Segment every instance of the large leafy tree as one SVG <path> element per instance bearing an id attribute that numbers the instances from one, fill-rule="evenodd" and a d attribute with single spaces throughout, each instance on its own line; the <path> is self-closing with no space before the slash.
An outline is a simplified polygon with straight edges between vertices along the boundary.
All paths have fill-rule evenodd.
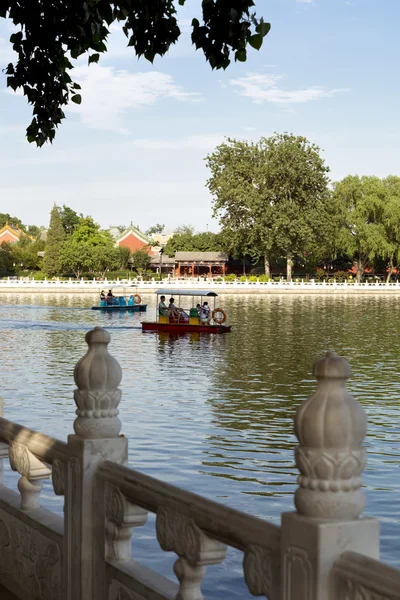
<path id="1" fill-rule="evenodd" d="M 387 281 L 389 282 L 394 269 L 399 266 L 400 262 L 400 177 L 394 176 L 389 176 L 381 182 L 385 190 L 385 197 L 383 209 L 383 224 L 385 232 L 386 241 L 385 248 L 384 257 L 388 259 L 388 263 Z"/>
<path id="2" fill-rule="evenodd" d="M 45 242 L 39 238 L 35 240 L 33 240 L 26 236 L 22 236 L 18 242 L 12 244 L 12 249 L 13 261 L 19 268 L 22 264 L 23 269 L 38 269 L 41 265 L 42 259 L 38 254 L 39 251 L 43 251 L 45 247 Z"/>
<path id="3" fill-rule="evenodd" d="M 164 248 L 164 252 L 169 256 L 174 256 L 177 251 L 197 251 L 201 252 L 212 251 L 221 251 L 225 249 L 221 239 L 221 236 L 212 232 L 206 232 L 194 233 L 194 230 L 190 228 L 178 228 L 179 233 L 176 232 L 168 241 Z"/>
<path id="4" fill-rule="evenodd" d="M 60 213 L 58 207 L 54 204 L 50 214 L 50 225 L 47 234 L 45 255 L 44 257 L 43 266 L 45 273 L 50 276 L 57 275 L 60 271 L 61 266 L 60 263 L 60 252 L 64 242 L 65 234 L 61 219 Z"/>
<path id="5" fill-rule="evenodd" d="M 265 161 L 263 149 L 260 144 L 249 143 L 228 138 L 226 142 L 218 146 L 214 152 L 206 158 L 207 165 L 211 172 L 211 176 L 207 183 L 208 188 L 214 197 L 213 210 L 214 217 L 219 218 L 226 249 L 235 258 L 243 258 L 247 255 L 253 255 L 255 261 L 264 256 L 265 272 L 269 277 L 269 265 L 272 248 L 272 239 L 258 217 L 261 208 L 264 218 L 270 209 L 265 201 L 264 176 Z"/>
<path id="6" fill-rule="evenodd" d="M 80 216 L 72 209 L 64 204 L 62 208 L 59 210 L 63 227 L 66 235 L 71 235 L 74 231 L 76 227 L 80 224 L 80 219 L 84 217 L 81 214 Z"/>
<path id="7" fill-rule="evenodd" d="M 150 264 L 151 258 L 147 251 L 144 249 L 140 249 L 133 252 L 129 261 L 133 268 L 141 270 L 146 270 Z"/>
<path id="8" fill-rule="evenodd" d="M 73 272 L 78 279 L 84 271 L 89 271 L 93 268 L 94 260 L 94 255 L 93 246 L 88 242 L 82 242 L 77 240 L 74 236 L 69 236 L 63 245 L 60 254 L 60 265 L 64 270 Z"/>
<path id="9" fill-rule="evenodd" d="M 79 104 L 81 100 L 80 86 L 71 79 L 72 60 L 89 52 L 88 63 L 98 62 L 100 55 L 107 51 L 107 42 L 110 26 L 115 22 L 119 23 L 136 55 L 152 62 L 156 55 L 163 56 L 179 38 L 180 34 L 177 18 L 177 4 L 184 5 L 186 0 L 73 0 L 29 0 L 29 7 L 20 0 L 3 0 L 0 4 L 0 16 L 11 19 L 18 29 L 11 36 L 10 41 L 19 59 L 7 67 L 7 85 L 14 90 L 21 89 L 33 108 L 33 119 L 27 130 L 28 142 L 35 142 L 39 146 L 54 139 L 56 128 L 65 117 L 63 108 L 71 100 Z M 192 19 L 192 41 L 196 48 L 202 50 L 212 68 L 226 68 L 232 59 L 245 62 L 247 56 L 247 45 L 259 50 L 270 27 L 262 18 L 258 20 L 252 11 L 254 0 L 202 0 L 202 21 Z"/>
<path id="10" fill-rule="evenodd" d="M 12 245 L 11 243 L 3 242 L 0 246 L 0 272 L 8 273 L 13 271 L 13 256 Z"/>
<path id="11" fill-rule="evenodd" d="M 114 268 L 118 263 L 120 256 L 116 251 L 112 237 L 109 231 L 101 230 L 100 225 L 96 223 L 92 217 L 87 216 L 79 218 L 79 223 L 74 229 L 72 234 L 67 237 L 63 245 L 60 257 L 62 267 L 75 273 L 76 277 L 79 277 L 83 271 L 95 270 L 104 274 L 107 269 Z"/>
<path id="12" fill-rule="evenodd" d="M 390 211 L 386 211 L 386 226 L 384 222 L 386 191 L 385 186 L 380 178 L 371 176 L 348 176 L 334 185 L 334 199 L 343 215 L 343 225 L 340 230 L 338 241 L 342 250 L 355 264 L 357 281 L 361 281 L 366 267 L 379 257 L 394 257 L 394 244 L 389 242 L 388 234 L 392 217 L 388 216 Z"/>
<path id="13" fill-rule="evenodd" d="M 302 256 L 311 248 L 314 241 L 323 237 L 324 232 L 325 212 L 329 202 L 327 168 L 320 154 L 320 149 L 303 137 L 285 133 L 262 139 L 257 143 L 250 143 L 229 139 L 218 147 L 206 160 L 211 173 L 207 185 L 214 197 L 213 207 L 215 216 L 219 217 L 223 232 L 237 255 L 251 254 L 255 259 L 264 256 L 265 272 L 269 276 L 270 257 L 275 255 L 287 257 L 287 280 L 291 280 L 293 260 L 296 256 Z"/>

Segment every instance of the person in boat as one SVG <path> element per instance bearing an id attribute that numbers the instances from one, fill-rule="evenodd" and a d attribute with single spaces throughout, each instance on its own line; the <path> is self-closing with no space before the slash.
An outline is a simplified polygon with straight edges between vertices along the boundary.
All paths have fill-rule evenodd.
<path id="1" fill-rule="evenodd" d="M 111 289 L 109 289 L 106 299 L 107 304 L 113 304 L 114 297 Z"/>
<path id="2" fill-rule="evenodd" d="M 210 315 L 211 311 L 208 302 L 204 302 L 202 306 L 201 305 L 200 315 L 200 319 L 202 323 L 203 324 L 208 324 L 210 320 Z"/>
<path id="3" fill-rule="evenodd" d="M 105 300 L 106 298 L 106 296 L 104 290 L 101 290 L 100 297 L 101 300 Z"/>
<path id="4" fill-rule="evenodd" d="M 170 320 L 177 320 L 179 315 L 178 308 L 175 304 L 174 298 L 170 298 L 169 303 L 168 309 L 168 313 Z"/>
<path id="5" fill-rule="evenodd" d="M 107 298 L 112 298 L 114 297 L 111 289 L 109 289 L 107 296 Z"/>
<path id="6" fill-rule="evenodd" d="M 197 303 L 196 307 L 198 314 L 199 318 L 201 316 L 201 312 L 202 308 L 200 303 Z"/>
<path id="7" fill-rule="evenodd" d="M 158 306 L 159 312 L 159 316 L 167 316 L 169 315 L 168 308 L 165 302 L 165 296 L 161 296 L 160 301 Z"/>
<path id="8" fill-rule="evenodd" d="M 183 309 L 179 308 L 178 311 L 178 318 L 179 322 L 181 322 L 188 323 L 190 319 L 189 320 L 189 316 Z"/>

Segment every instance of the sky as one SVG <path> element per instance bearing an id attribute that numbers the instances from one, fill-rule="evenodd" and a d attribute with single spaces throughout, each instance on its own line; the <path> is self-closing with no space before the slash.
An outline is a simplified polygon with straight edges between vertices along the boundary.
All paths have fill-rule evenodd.
<path id="1" fill-rule="evenodd" d="M 255 0 L 257 14 L 272 25 L 260 51 L 249 49 L 247 63 L 233 63 L 225 72 L 211 70 L 202 53 L 190 44 L 190 19 L 199 16 L 201 0 L 188 0 L 178 15 L 183 36 L 164 58 L 156 58 L 153 65 L 143 59 L 138 61 L 118 26 L 113 26 L 108 44 L 109 51 L 101 57 L 98 65 L 87 66 L 87 59 L 78 60 L 71 76 L 82 85 L 82 105 L 71 105 L 53 143 L 40 149 L 26 141 L 25 130 L 31 119 L 31 112 L 25 98 L 6 89 L 6 76 L 0 71 L 0 212 L 9 212 L 27 224 L 47 226 L 52 206 L 66 204 L 78 212 L 91 215 L 103 227 L 134 224 L 144 230 L 156 223 L 164 223 L 168 231 L 181 224 L 192 224 L 197 231 L 218 231 L 218 221 L 212 218 L 212 199 L 205 185 L 209 175 L 204 158 L 227 137 L 250 140 L 286 131 L 305 136 L 322 148 L 333 182 L 349 174 L 385 176 L 389 174 L 400 175 L 400 96 L 398 25 L 400 18 L 400 0 Z M 14 59 L 8 39 L 13 30 L 12 23 L 0 18 L 0 69 Z"/>

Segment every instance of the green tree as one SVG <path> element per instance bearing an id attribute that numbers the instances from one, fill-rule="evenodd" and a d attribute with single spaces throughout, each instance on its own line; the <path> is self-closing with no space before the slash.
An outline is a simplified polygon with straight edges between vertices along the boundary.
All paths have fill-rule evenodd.
<path id="1" fill-rule="evenodd" d="M 321 237 L 323 232 L 321 228 L 329 198 L 327 174 L 329 170 L 320 155 L 320 149 L 303 137 L 285 133 L 276 134 L 269 138 L 263 138 L 256 144 L 229 139 L 218 147 L 206 160 L 212 174 L 207 185 L 214 197 L 213 209 L 215 216 L 219 217 L 225 239 L 230 236 L 232 249 L 236 249 L 237 254 L 249 254 L 256 259 L 264 256 L 265 272 L 268 276 L 271 255 L 285 256 L 287 261 L 287 280 L 291 281 L 293 261 L 296 256 L 304 255 L 317 236 Z"/>
<path id="2" fill-rule="evenodd" d="M 161 234 L 164 230 L 165 229 L 165 225 L 164 224 L 156 223 L 156 224 L 152 226 L 146 231 L 146 235 L 150 236 L 153 234 L 157 234 L 157 233 Z"/>
<path id="3" fill-rule="evenodd" d="M 13 48 L 17 55 L 17 61 L 7 66 L 7 86 L 14 90 L 21 89 L 33 108 L 33 119 L 27 130 L 27 140 L 41 146 L 46 142 L 54 139 L 56 128 L 65 117 L 63 108 L 70 101 L 81 104 L 80 86 L 72 81 L 70 73 L 73 67 L 71 60 L 89 52 L 88 63 L 98 62 L 100 55 L 108 50 L 106 44 L 111 25 L 115 22 L 123 24 L 122 29 L 138 57 L 144 57 L 152 63 L 156 55 L 163 56 L 179 38 L 180 34 L 176 14 L 178 5 L 183 5 L 186 0 L 141 0 L 133 2 L 129 0 L 97 1 L 80 2 L 61 0 L 57 2 L 29 2 L 29 11 L 21 0 L 3 0 L 0 9 L 0 16 L 11 19 L 18 30 L 9 37 Z M 255 0 L 215 0 L 202 2 L 202 23 L 195 17 L 192 21 L 192 41 L 197 49 L 201 49 L 212 68 L 227 68 L 232 56 L 241 63 L 247 59 L 247 45 L 259 50 L 271 26 L 262 20 L 258 20 L 252 10 Z"/>
<path id="4" fill-rule="evenodd" d="M 12 244 L 4 242 L 0 246 L 0 272 L 6 273 L 10 273 L 14 271 L 13 266 L 13 259 Z"/>
<path id="5" fill-rule="evenodd" d="M 45 247 L 45 243 L 42 239 L 32 240 L 27 236 L 22 236 L 18 242 L 12 244 L 12 249 L 13 261 L 19 268 L 35 270 L 39 268 L 42 262 L 42 258 L 38 254 L 39 251 L 43 251 Z"/>
<path id="6" fill-rule="evenodd" d="M 210 232 L 202 232 L 195 234 L 193 233 L 193 229 L 182 229 L 182 233 L 176 233 L 169 239 L 164 248 L 164 252 L 169 256 L 174 256 L 175 252 L 182 251 L 197 251 L 201 252 L 212 251 L 221 251 L 225 249 L 220 235 Z"/>
<path id="7" fill-rule="evenodd" d="M 240 141 L 228 138 L 226 142 L 218 146 L 215 151 L 206 158 L 207 165 L 211 172 L 211 176 L 207 182 L 207 186 L 214 198 L 213 207 L 213 216 L 218 218 L 222 229 L 221 232 L 226 250 L 235 258 L 243 260 L 246 255 L 251 255 L 256 261 L 263 255 L 265 267 L 265 274 L 270 276 L 270 257 L 272 250 L 272 240 L 262 222 L 265 216 L 264 212 L 269 210 L 265 200 L 264 178 L 265 162 L 264 152 L 261 143 L 257 144 Z M 261 220 L 258 216 L 261 210 Z"/>
<path id="8" fill-rule="evenodd" d="M 64 241 L 65 235 L 64 229 L 62 225 L 60 214 L 58 207 L 54 204 L 53 208 L 50 214 L 50 224 L 47 234 L 45 256 L 44 255 L 43 268 L 47 275 L 52 276 L 57 275 L 60 271 L 61 266 L 60 263 L 60 252 Z"/>
<path id="9" fill-rule="evenodd" d="M 0 229 L 3 227 L 8 223 L 9 225 L 19 227 L 22 231 L 26 231 L 26 229 L 24 225 L 21 221 L 21 220 L 16 217 L 12 217 L 9 213 L 0 213 Z"/>
<path id="10" fill-rule="evenodd" d="M 78 225 L 75 227 L 72 235 L 76 241 L 83 242 L 88 242 L 94 246 L 109 244 L 112 245 L 114 244 L 113 238 L 108 230 L 102 230 L 99 224 L 95 222 L 93 218 L 89 216 L 85 217 L 80 217 Z"/>
<path id="11" fill-rule="evenodd" d="M 80 216 L 72 209 L 64 204 L 62 208 L 63 209 L 59 209 L 60 214 L 62 223 L 66 236 L 71 235 L 79 224 L 80 220 L 84 216 L 81 214 Z"/>
<path id="12" fill-rule="evenodd" d="M 341 181 L 334 184 L 334 201 L 337 202 L 343 215 L 343 225 L 340 230 L 338 241 L 341 250 L 346 253 L 356 266 L 357 282 L 361 281 L 366 267 L 379 257 L 384 256 L 389 256 L 393 250 L 388 240 L 387 233 L 383 222 L 386 191 L 382 181 L 378 177 L 362 176 L 347 176 Z M 389 219 L 386 226 L 389 228 Z"/>
<path id="13" fill-rule="evenodd" d="M 131 254 L 129 248 L 128 248 L 124 246 L 120 246 L 116 248 L 115 247 L 116 255 L 116 268 L 119 270 L 123 270 L 127 269 L 129 265 L 129 261 Z"/>
<path id="14" fill-rule="evenodd" d="M 385 199 L 383 209 L 383 224 L 385 232 L 386 242 L 386 250 L 383 254 L 389 261 L 387 276 L 387 282 L 389 282 L 395 267 L 398 267 L 400 263 L 400 178 L 396 176 L 388 176 L 382 183 L 385 189 Z"/>
<path id="15" fill-rule="evenodd" d="M 107 270 L 113 270 L 118 268 L 120 263 L 120 254 L 118 251 L 118 249 L 109 244 L 103 244 L 101 245 L 92 246 L 92 261 L 91 268 L 95 271 L 100 273 L 103 279 Z"/>
<path id="16" fill-rule="evenodd" d="M 88 241 L 79 241 L 72 235 L 67 238 L 62 246 L 59 258 L 60 264 L 64 271 L 73 272 L 78 279 L 81 276 L 82 272 L 92 270 L 94 263 L 94 247 Z"/>
<path id="17" fill-rule="evenodd" d="M 133 252 L 129 261 L 133 268 L 142 270 L 146 270 L 150 264 L 151 257 L 145 249 L 141 249 Z"/>

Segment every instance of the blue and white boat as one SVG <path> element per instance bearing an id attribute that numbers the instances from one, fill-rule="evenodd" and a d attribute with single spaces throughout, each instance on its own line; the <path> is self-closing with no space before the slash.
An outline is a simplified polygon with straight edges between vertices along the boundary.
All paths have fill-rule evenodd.
<path id="1" fill-rule="evenodd" d="M 99 310 L 107 312 L 145 312 L 147 309 L 147 305 L 142 303 L 142 297 L 136 293 L 131 295 L 111 296 L 100 296 L 99 306 L 93 306 L 91 310 Z"/>

